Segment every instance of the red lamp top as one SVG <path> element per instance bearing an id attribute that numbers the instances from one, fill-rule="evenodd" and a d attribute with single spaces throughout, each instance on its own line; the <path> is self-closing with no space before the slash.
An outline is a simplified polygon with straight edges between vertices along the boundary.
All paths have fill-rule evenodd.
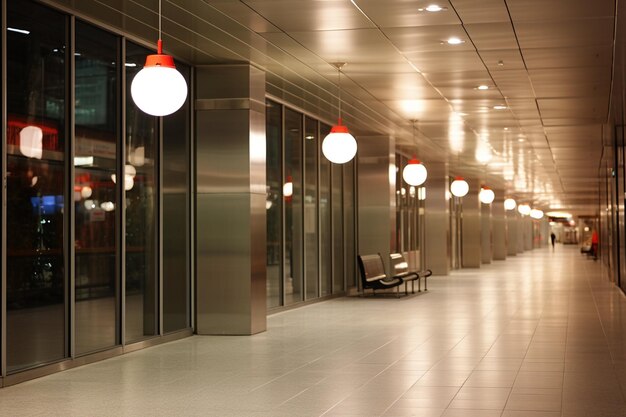
<path id="1" fill-rule="evenodd" d="M 174 60 L 172 56 L 163 54 L 162 49 L 162 41 L 160 38 L 157 42 L 157 54 L 148 55 L 144 67 L 153 67 L 157 66 L 171 68 L 175 68 Z"/>

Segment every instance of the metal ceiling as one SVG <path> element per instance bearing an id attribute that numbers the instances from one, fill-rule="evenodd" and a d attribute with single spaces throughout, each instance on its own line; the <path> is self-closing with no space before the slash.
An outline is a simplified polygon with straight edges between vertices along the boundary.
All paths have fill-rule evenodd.
<path id="1" fill-rule="evenodd" d="M 336 73 L 332 62 L 346 62 L 343 86 L 347 122 L 357 135 L 391 134 L 407 152 L 415 152 L 409 119 L 419 119 L 417 152 L 424 161 L 448 161 L 453 173 L 477 177 L 491 186 L 547 209 L 565 208 L 579 214 L 594 214 L 598 203 L 598 169 L 602 155 L 603 128 L 609 114 L 614 48 L 616 0 L 428 0 L 163 0 L 165 48 L 192 63 L 251 62 L 267 71 L 268 92 L 331 120 L 335 118 L 337 101 Z M 54 4 L 63 4 L 146 40 L 156 39 L 157 0 L 57 0 Z M 422 10 L 432 3 L 444 8 L 436 13 Z M 445 40 L 455 36 L 464 42 L 451 46 Z M 485 84 L 489 90 L 476 89 Z"/>

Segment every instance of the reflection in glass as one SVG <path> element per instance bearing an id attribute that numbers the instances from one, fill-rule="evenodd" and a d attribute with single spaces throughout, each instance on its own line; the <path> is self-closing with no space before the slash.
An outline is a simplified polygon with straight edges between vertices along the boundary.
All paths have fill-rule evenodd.
<path id="1" fill-rule="evenodd" d="M 324 296 L 332 293 L 332 247 L 331 224 L 331 210 L 330 212 L 331 197 L 330 193 L 331 187 L 330 180 L 331 164 L 323 155 L 320 159 L 319 207 L 320 217 L 320 269 L 321 282 L 320 295 Z M 330 126 L 324 124 L 320 124 L 320 137 L 323 138 L 330 132 Z"/>
<path id="2" fill-rule="evenodd" d="M 190 134 L 190 107 L 188 99 L 183 106 L 176 112 L 163 119 L 163 150 L 162 161 L 163 183 L 163 328 L 166 333 L 190 327 L 189 321 L 190 267 L 190 251 L 189 244 L 190 240 L 189 205 L 190 198 L 189 191 L 190 174 L 189 170 Z M 177 62 L 176 67 L 183 76 L 189 85 L 190 68 Z"/>
<path id="3" fill-rule="evenodd" d="M 302 259 L 303 248 L 302 229 L 302 121 L 302 115 L 290 109 L 285 109 L 285 155 L 284 182 L 292 182 L 293 192 L 291 196 L 283 195 L 285 207 L 285 244 L 284 267 L 284 281 L 285 305 L 303 300 L 302 282 L 302 268 L 303 264 Z"/>
<path id="4" fill-rule="evenodd" d="M 66 20 L 64 16 L 28 0 L 7 2 L 7 23 L 9 27 L 20 29 L 24 32 L 7 31 L 7 186 L 7 264 L 7 318 L 7 366 L 9 372 L 66 357 L 68 352 L 66 341 L 66 278 L 64 238 L 65 230 L 64 216 L 66 180 L 65 154 L 66 134 L 65 128 L 66 94 Z"/>
<path id="5" fill-rule="evenodd" d="M 75 119 L 76 123 L 74 203 L 75 207 L 75 244 L 76 352 L 80 354 L 116 345 L 116 292 L 117 288 L 116 257 L 116 188 L 110 177 L 116 173 L 116 157 L 118 137 L 118 81 L 117 77 L 118 37 L 77 21 L 76 28 L 75 86 Z"/>
<path id="6" fill-rule="evenodd" d="M 126 88 L 126 175 L 130 176 L 126 182 L 126 272 L 126 337 L 129 342 L 137 341 L 157 334 L 157 256 L 156 236 L 158 215 L 157 210 L 157 184 L 158 118 L 150 116 L 138 109 L 130 97 L 130 86 L 134 75 L 141 69 L 141 65 L 146 55 L 153 52 L 127 41 L 126 55 L 127 64 L 138 64 L 135 66 L 125 65 L 127 83 Z"/>
<path id="7" fill-rule="evenodd" d="M 282 134 L 281 111 L 281 105 L 267 100 L 266 115 L 266 190 L 267 258 L 267 308 L 277 307 L 281 305 L 282 280 L 281 275 L 281 244 L 282 194 L 283 189 L 281 163 L 282 158 L 281 149 Z"/>
<path id="8" fill-rule="evenodd" d="M 317 121 L 306 116 L 305 121 L 305 138 L 304 143 L 305 149 L 305 178 L 304 201 L 304 226 L 305 248 L 305 267 L 306 299 L 312 299 L 318 297 L 318 233 L 317 190 L 317 166 L 318 158 L 317 152 L 318 144 Z"/>
<path id="9" fill-rule="evenodd" d="M 332 164 L 332 208 L 333 260 L 333 293 L 341 292 L 345 289 L 344 282 L 345 277 L 344 270 L 343 219 L 343 211 L 342 190 L 343 182 L 342 169 L 343 165 Z"/>

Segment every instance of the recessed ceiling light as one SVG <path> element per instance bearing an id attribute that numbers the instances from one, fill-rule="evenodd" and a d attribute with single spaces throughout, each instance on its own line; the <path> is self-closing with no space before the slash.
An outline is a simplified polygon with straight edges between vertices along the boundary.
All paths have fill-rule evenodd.
<path id="1" fill-rule="evenodd" d="M 510 129 L 507 127 L 505 127 L 504 130 L 507 131 Z"/>
<path id="2" fill-rule="evenodd" d="M 480 85 L 476 88 L 479 90 L 488 90 L 489 88 L 489 86 L 487 85 Z"/>
<path id="3" fill-rule="evenodd" d="M 524 142 L 524 139 L 523 138 L 519 138 L 518 141 L 518 142 L 522 143 L 520 142 Z"/>
<path id="4" fill-rule="evenodd" d="M 493 109 L 498 110 L 503 110 L 507 109 L 507 106 L 503 105 L 497 105 L 493 107 Z"/>
<path id="5" fill-rule="evenodd" d="M 450 37 L 446 42 L 450 45 L 458 45 L 464 43 L 465 41 L 457 37 Z"/>
<path id="6" fill-rule="evenodd" d="M 306 138 L 304 139 L 311 140 L 315 138 L 313 135 L 308 135 L 304 137 Z"/>
<path id="7" fill-rule="evenodd" d="M 446 10 L 446 8 L 438 5 L 436 4 L 429 4 L 424 10 L 428 11 L 429 12 L 439 12 L 445 10 Z"/>

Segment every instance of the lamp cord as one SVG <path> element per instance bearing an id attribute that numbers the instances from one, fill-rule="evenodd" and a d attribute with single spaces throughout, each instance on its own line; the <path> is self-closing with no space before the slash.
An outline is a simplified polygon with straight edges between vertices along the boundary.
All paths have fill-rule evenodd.
<path id="1" fill-rule="evenodd" d="M 339 124 L 341 124 L 342 110 L 341 91 L 341 69 L 338 65 L 338 97 L 339 101 L 338 105 L 339 115 Z"/>
<path id="2" fill-rule="evenodd" d="M 158 3 L 159 20 L 159 24 L 158 31 L 159 31 L 158 36 L 159 41 L 162 37 L 162 0 L 159 0 Z"/>

